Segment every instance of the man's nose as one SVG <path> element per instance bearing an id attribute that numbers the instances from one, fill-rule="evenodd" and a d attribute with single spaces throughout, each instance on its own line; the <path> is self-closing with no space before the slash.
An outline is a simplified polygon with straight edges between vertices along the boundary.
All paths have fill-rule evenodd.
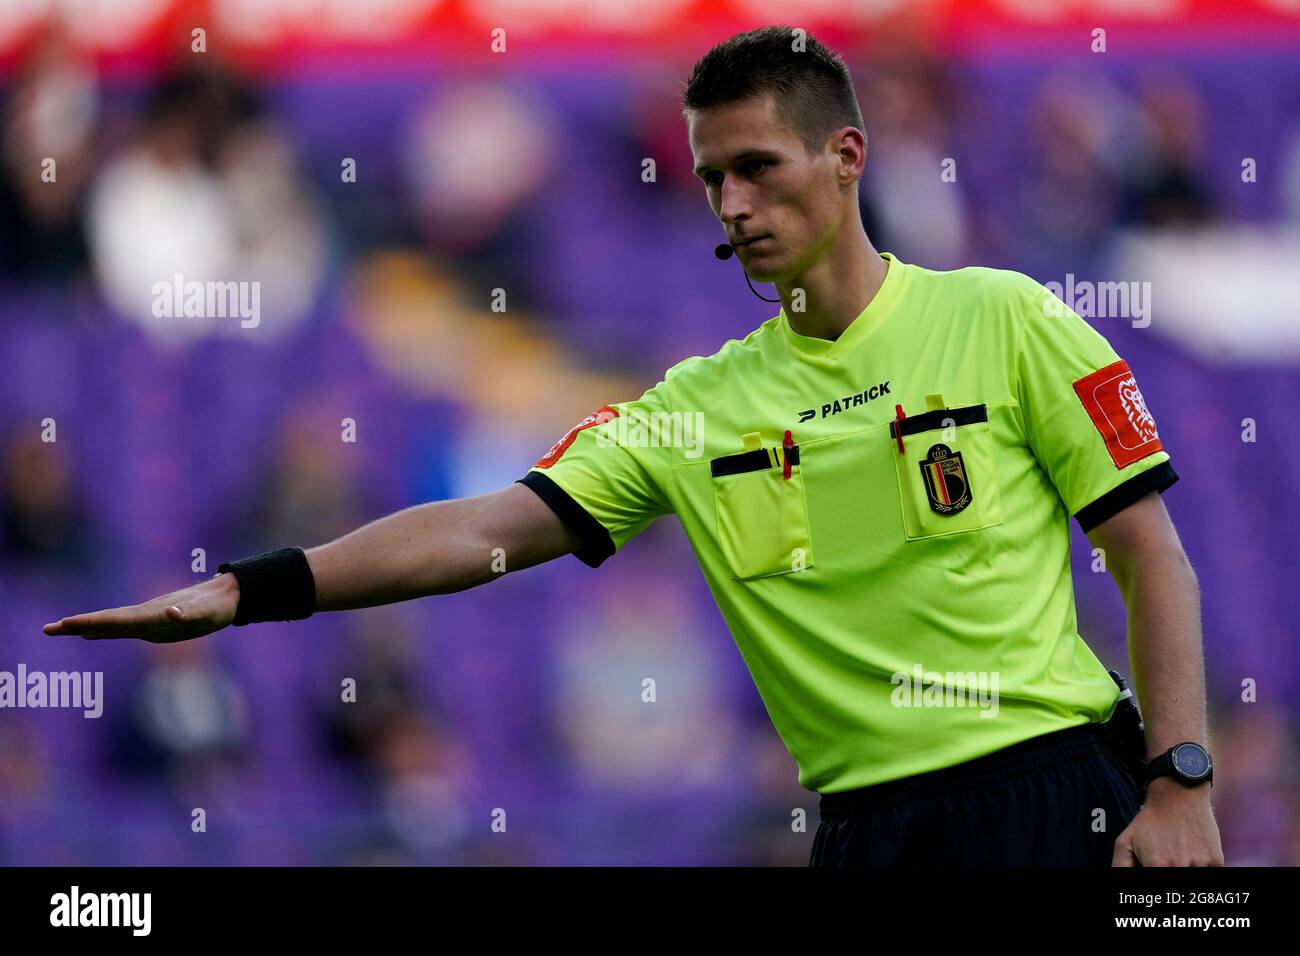
<path id="1" fill-rule="evenodd" d="M 744 183 L 739 181 L 732 177 L 725 177 L 720 188 L 719 218 L 725 225 L 747 217 L 751 214 L 749 196 Z"/>

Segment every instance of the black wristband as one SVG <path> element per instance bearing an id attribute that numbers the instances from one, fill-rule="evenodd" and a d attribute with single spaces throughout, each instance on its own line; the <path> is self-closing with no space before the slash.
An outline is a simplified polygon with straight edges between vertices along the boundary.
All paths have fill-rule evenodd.
<path id="1" fill-rule="evenodd" d="M 315 582 L 303 549 L 294 547 L 267 552 L 244 559 L 219 565 L 217 573 L 231 572 L 236 577 L 240 593 L 233 625 L 239 626 L 266 621 L 302 620 L 315 612 Z"/>

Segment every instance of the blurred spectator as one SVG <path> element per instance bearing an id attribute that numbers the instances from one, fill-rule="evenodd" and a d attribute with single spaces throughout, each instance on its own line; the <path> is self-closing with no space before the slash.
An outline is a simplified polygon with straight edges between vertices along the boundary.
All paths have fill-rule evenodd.
<path id="1" fill-rule="evenodd" d="M 1114 165 L 1120 158 L 1117 125 L 1124 117 L 1124 101 L 1100 79 L 1080 80 L 1052 76 L 1036 94 L 1030 118 L 1031 126 L 1024 185 L 1018 190 L 1019 208 L 1016 248 L 1023 269 L 1033 275 L 1049 274 L 1067 263 L 1074 272 L 1087 273 L 1094 264 L 1107 232 L 1117 222 L 1120 190 Z"/>
<path id="2" fill-rule="evenodd" d="M 269 124 L 259 120 L 251 97 L 223 73 L 191 70 L 173 75 L 161 86 L 133 143 L 104 169 L 91 190 L 89 233 L 96 272 L 108 300 L 124 318 L 141 325 L 159 344 L 174 345 L 210 335 L 239 335 L 246 328 L 240 317 L 175 315 L 175 309 L 158 308 L 157 283 L 257 283 L 259 312 L 249 326 L 261 330 L 252 340 L 266 342 L 288 331 L 302 319 L 314 299 L 324 262 L 324 239 L 318 213 L 300 186 L 289 147 Z"/>
<path id="3" fill-rule="evenodd" d="M 627 554 L 609 582 L 565 622 L 556 654 L 548 712 L 581 780 L 597 788 L 643 794 L 658 780 L 672 778 L 676 789 L 720 784 L 723 761 L 736 736 L 733 714 L 716 682 L 713 653 L 701 642 L 702 624 L 689 610 L 680 569 L 667 563 L 655 569 L 653 556 Z"/>
<path id="4" fill-rule="evenodd" d="M 1135 132 L 1141 149 L 1130 155 L 1129 175 L 1124 203 L 1124 221 L 1156 227 L 1204 225 L 1211 218 L 1211 196 L 1202 171 L 1203 105 L 1194 87 L 1177 76 L 1163 76 L 1144 83 L 1137 94 L 1141 120 Z"/>
<path id="5" fill-rule="evenodd" d="M 6 557 L 25 564 L 40 563 L 72 570 L 83 566 L 92 555 L 90 519 L 75 493 L 65 444 L 42 441 L 36 430 L 18 428 L 8 435 L 0 452 L 0 549 Z"/>
<path id="6" fill-rule="evenodd" d="M 286 412 L 269 447 L 271 456 L 255 484 L 244 515 L 239 519 L 243 525 L 240 539 L 255 548 L 272 548 L 291 541 L 306 548 L 329 541 L 378 516 L 365 498 L 357 475 L 362 462 L 355 443 L 344 442 L 342 419 L 358 415 L 356 408 L 345 409 L 336 396 L 306 394 Z"/>
<path id="7" fill-rule="evenodd" d="M 452 84 L 418 107 L 410 118 L 401 157 L 403 177 L 411 202 L 408 212 L 415 222 L 415 234 L 438 253 L 458 262 L 458 279 L 472 302 L 487 304 L 497 289 L 507 290 L 510 310 L 535 309 L 537 297 L 535 264 L 543 254 L 528 214 L 541 189 L 553 179 L 554 129 L 545 101 L 526 90 L 494 82 L 481 81 Z"/>
<path id="8" fill-rule="evenodd" d="M 1285 220 L 1300 228 L 1300 117 L 1292 127 L 1285 145 L 1282 162 L 1283 176 L 1283 194 L 1282 213 Z"/>
<path id="9" fill-rule="evenodd" d="M 1300 783 L 1296 767 L 1300 759 L 1295 720 L 1279 709 L 1260 704 L 1240 704 L 1218 714 L 1212 724 L 1216 774 L 1214 802 L 1222 833 L 1225 857 L 1232 866 L 1299 866 L 1300 802 L 1296 798 Z"/>
<path id="10" fill-rule="evenodd" d="M 258 280 L 262 285 L 262 306 L 268 332 L 281 336 L 301 321 L 314 303 L 325 276 L 328 237 L 319 201 L 304 186 L 305 179 L 291 144 L 276 125 L 266 120 L 242 124 L 233 131 L 218 153 L 217 169 L 225 200 L 235 224 L 240 258 L 237 275 Z"/>
<path id="11" fill-rule="evenodd" d="M 93 168 L 93 139 L 98 112 L 97 87 L 94 70 L 77 56 L 60 30 L 51 27 L 14 78 L 4 107 L 0 149 L 0 273 L 22 279 L 68 280 L 80 273 L 87 260 L 82 218 L 83 192 Z"/>
<path id="12" fill-rule="evenodd" d="M 543 104 L 503 85 L 485 82 L 451 86 L 414 114 L 404 156 L 406 173 L 427 241 L 445 254 L 458 257 L 471 256 L 499 230 L 508 217 L 548 180 L 554 147 Z"/>
<path id="13" fill-rule="evenodd" d="M 391 849 L 403 854 L 420 854 L 445 850 L 465 837 L 468 825 L 461 789 L 465 781 L 465 762 L 455 742 L 446 736 L 431 714 L 428 689 L 418 682 L 417 652 L 403 614 L 388 607 L 354 615 L 348 633 L 349 642 L 342 656 L 317 669 L 316 713 L 327 736 L 331 751 L 374 776 Z M 345 700 L 343 682 L 348 681 L 351 697 Z"/>
<path id="14" fill-rule="evenodd" d="M 384 730 L 407 716 L 421 712 L 426 705 L 426 692 L 418 680 L 417 653 L 398 615 L 384 609 L 370 609 L 348 621 L 347 642 L 342 652 L 317 669 L 315 709 L 325 731 L 330 752 L 347 760 L 368 761 L 376 759 L 382 747 L 378 740 Z M 342 702 L 344 680 L 352 682 L 354 700 Z"/>
<path id="15" fill-rule="evenodd" d="M 47 768 L 45 755 L 39 754 L 37 743 L 26 722 L 16 719 L 0 720 L 0 824 L 17 824 L 39 799 L 47 783 L 46 778 Z M 0 838 L 0 860 L 4 860 L 3 841 Z"/>
<path id="16" fill-rule="evenodd" d="M 190 787 L 206 788 L 227 777 L 246 756 L 250 726 L 249 705 L 245 693 L 229 672 L 212 658 L 212 643 L 185 642 L 163 646 L 150 655 L 151 664 L 130 693 L 130 701 L 122 731 L 122 767 L 163 779 L 180 794 Z"/>
<path id="17" fill-rule="evenodd" d="M 864 174 L 864 191 L 869 193 L 876 232 L 871 234 L 878 247 L 896 252 L 901 259 L 936 269 L 957 268 L 967 263 L 967 220 L 960 178 L 944 179 L 944 161 L 957 155 L 955 145 L 946 140 L 958 104 L 955 90 L 938 61 L 917 53 L 911 56 L 896 54 L 867 73 L 860 96 L 868 138 L 868 156 Z"/>

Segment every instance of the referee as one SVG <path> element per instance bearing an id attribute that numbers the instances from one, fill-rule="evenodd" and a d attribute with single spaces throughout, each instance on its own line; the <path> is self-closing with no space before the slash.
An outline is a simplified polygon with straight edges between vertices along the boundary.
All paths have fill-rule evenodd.
<path id="1" fill-rule="evenodd" d="M 312 549 L 288 548 L 222 565 L 213 579 L 139 605 L 70 616 L 45 627 L 46 634 L 174 642 L 236 626 L 460 591 L 499 578 L 492 557 L 502 548 L 513 571 L 571 553 L 596 568 L 660 515 L 676 513 L 777 731 L 798 764 L 800 784 L 821 796 L 811 865 L 1223 865 L 1213 812 L 1197 582 L 1159 495 L 1178 479 L 1131 370 L 1102 337 L 1038 283 L 1018 273 L 979 267 L 937 273 L 875 250 L 864 230 L 857 197 L 868 141 L 850 75 L 841 58 L 798 30 L 771 26 L 736 36 L 709 51 L 695 66 L 682 95 L 695 171 L 748 277 L 776 284 L 781 312 L 710 356 L 685 358 L 638 399 L 601 407 L 571 429 L 518 481 L 494 494 L 410 507 Z M 1118 710 L 1120 689 L 1078 633 L 1069 562 L 1069 518 L 1101 549 L 1127 605 L 1131 664 L 1145 709 L 1147 769 L 1135 781 L 1102 727 Z"/>

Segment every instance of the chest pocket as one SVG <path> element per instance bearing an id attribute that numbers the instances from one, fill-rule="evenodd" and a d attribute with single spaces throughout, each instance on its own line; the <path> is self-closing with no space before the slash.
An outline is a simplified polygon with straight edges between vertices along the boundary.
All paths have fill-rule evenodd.
<path id="1" fill-rule="evenodd" d="M 710 465 L 717 517 L 717 538 L 720 549 L 735 578 L 746 580 L 802 570 L 812 565 L 812 551 L 804 486 L 797 444 L 789 450 L 790 478 L 784 478 L 784 449 L 778 446 L 762 446 L 759 433 L 750 433 L 744 437 L 745 452 L 711 459 Z"/>
<path id="2" fill-rule="evenodd" d="M 891 423 L 890 434 L 905 532 L 908 541 L 987 528 L 1003 522 L 993 440 L 985 404 L 946 408 L 940 395 L 928 395 L 926 413 Z M 904 450 L 897 451 L 900 432 Z"/>

